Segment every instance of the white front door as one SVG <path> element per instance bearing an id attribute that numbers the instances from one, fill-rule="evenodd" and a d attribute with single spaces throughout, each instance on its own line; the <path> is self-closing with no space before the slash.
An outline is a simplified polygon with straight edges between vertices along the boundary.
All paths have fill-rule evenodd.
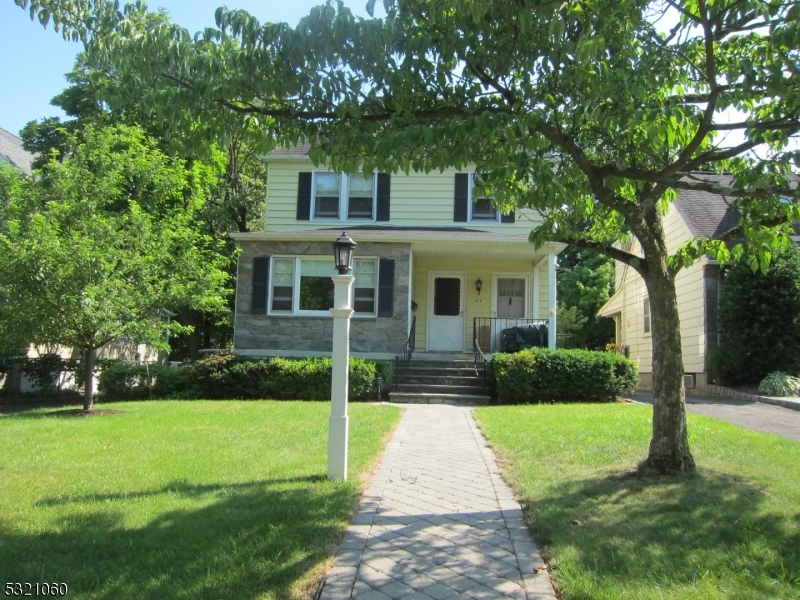
<path id="1" fill-rule="evenodd" d="M 427 349 L 433 351 L 464 351 L 464 290 L 465 275 L 461 273 L 444 273 L 430 272 L 428 282 L 429 296 Z"/>
<path id="2" fill-rule="evenodd" d="M 502 331 L 525 321 L 528 301 L 527 299 L 528 279 L 527 275 L 517 275 L 511 273 L 507 274 L 494 274 L 493 279 L 494 289 L 492 301 L 494 319 L 492 323 L 492 348 L 501 348 Z"/>

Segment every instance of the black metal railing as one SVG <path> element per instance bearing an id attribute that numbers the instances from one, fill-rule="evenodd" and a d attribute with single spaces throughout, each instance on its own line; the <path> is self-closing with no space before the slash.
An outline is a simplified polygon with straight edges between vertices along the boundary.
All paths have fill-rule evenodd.
<path id="1" fill-rule="evenodd" d="M 547 332 L 548 320 L 540 319 L 508 318 L 500 317 L 473 317 L 473 337 L 475 346 L 485 354 L 506 350 L 502 345 L 504 341 L 503 333 L 516 328 L 531 330 L 535 333 L 534 345 L 547 347 Z"/>
<path id="2" fill-rule="evenodd" d="M 488 364 L 489 360 L 485 353 L 482 351 L 478 342 L 477 336 L 473 335 L 474 367 L 477 375 L 480 379 L 484 390 L 487 390 L 489 386 L 489 377 Z"/>
<path id="3" fill-rule="evenodd" d="M 413 316 L 410 330 L 408 338 L 405 344 L 398 354 L 395 355 L 394 364 L 394 381 L 395 387 L 399 382 L 400 376 L 405 373 L 408 368 L 409 363 L 412 357 L 415 345 L 415 334 L 416 316 Z"/>

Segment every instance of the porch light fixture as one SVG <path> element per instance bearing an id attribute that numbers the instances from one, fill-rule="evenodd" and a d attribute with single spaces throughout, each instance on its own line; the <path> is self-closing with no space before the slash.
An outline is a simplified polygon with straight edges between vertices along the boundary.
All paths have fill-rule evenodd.
<path id="1" fill-rule="evenodd" d="M 340 275 L 346 275 L 351 273 L 352 269 L 353 250 L 357 244 L 343 231 L 342 235 L 333 243 L 335 259 L 335 265 Z"/>
<path id="2" fill-rule="evenodd" d="M 478 294 L 479 296 L 482 288 L 482 283 L 483 283 L 480 278 L 475 282 L 475 283 Z"/>

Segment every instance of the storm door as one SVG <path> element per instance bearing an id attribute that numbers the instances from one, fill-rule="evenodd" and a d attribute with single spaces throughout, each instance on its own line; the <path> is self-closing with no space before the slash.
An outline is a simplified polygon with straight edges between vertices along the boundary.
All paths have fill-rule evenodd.
<path id="1" fill-rule="evenodd" d="M 433 351 L 462 351 L 464 344 L 464 319 L 463 315 L 464 275 L 459 273 L 430 273 L 429 278 L 429 324 L 427 340 L 427 349 Z"/>
<path id="2" fill-rule="evenodd" d="M 504 330 L 526 322 L 526 292 L 528 279 L 524 277 L 494 277 L 494 319 L 492 323 L 492 331 L 493 347 L 501 348 L 501 335 Z"/>

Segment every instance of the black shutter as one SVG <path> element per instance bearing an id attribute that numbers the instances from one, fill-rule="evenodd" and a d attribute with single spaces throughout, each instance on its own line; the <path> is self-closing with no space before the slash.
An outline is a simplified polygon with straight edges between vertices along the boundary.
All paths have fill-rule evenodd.
<path id="1" fill-rule="evenodd" d="M 378 302 L 378 317 L 393 317 L 394 285 L 395 259 L 380 259 L 379 264 L 379 279 Z"/>
<path id="2" fill-rule="evenodd" d="M 467 222 L 468 218 L 469 183 L 468 178 L 468 174 L 464 173 L 457 173 L 455 176 L 454 214 L 454 222 Z"/>
<path id="3" fill-rule="evenodd" d="M 390 221 L 390 190 L 391 174 L 379 173 L 377 176 L 377 202 L 376 221 Z"/>
<path id="4" fill-rule="evenodd" d="M 514 223 L 515 221 L 515 211 L 513 211 L 508 214 L 503 214 L 501 217 L 501 222 L 504 223 Z"/>
<path id="5" fill-rule="evenodd" d="M 268 288 L 269 262 L 269 256 L 253 257 L 253 270 L 251 314 L 266 314 L 267 310 Z"/>
<path id="6" fill-rule="evenodd" d="M 297 217 L 296 215 L 297 220 L 302 220 L 306 221 L 310 220 L 311 206 L 311 202 L 312 172 L 300 172 L 298 180 Z"/>

